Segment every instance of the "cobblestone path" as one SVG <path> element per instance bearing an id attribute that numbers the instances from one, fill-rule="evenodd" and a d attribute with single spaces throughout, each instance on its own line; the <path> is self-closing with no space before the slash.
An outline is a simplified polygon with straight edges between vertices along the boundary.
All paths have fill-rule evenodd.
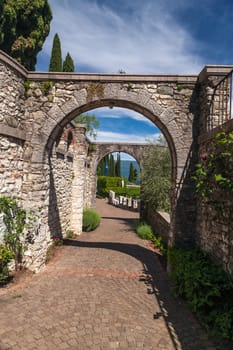
<path id="1" fill-rule="evenodd" d="M 172 297 L 166 275 L 158 260 L 156 253 L 151 250 L 146 243 L 138 238 L 132 230 L 132 221 L 136 218 L 137 214 L 112 207 L 102 200 L 98 200 L 97 207 L 102 216 L 102 223 L 95 232 L 82 234 L 78 240 L 70 240 L 59 252 L 58 256 L 50 263 L 46 267 L 44 271 L 31 277 L 26 286 L 0 291 L 0 350 L 58 350 L 62 349 L 77 350 L 109 350 L 113 349 L 130 350 L 144 349 L 163 350 L 181 349 L 190 350 L 215 349 L 210 343 L 206 335 L 182 302 Z"/>

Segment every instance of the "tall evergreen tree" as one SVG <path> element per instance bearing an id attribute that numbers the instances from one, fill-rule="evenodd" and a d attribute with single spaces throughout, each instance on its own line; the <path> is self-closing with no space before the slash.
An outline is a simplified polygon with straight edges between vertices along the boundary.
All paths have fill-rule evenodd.
<path id="1" fill-rule="evenodd" d="M 48 2 L 48 0 L 0 0 L 0 49 L 4 51 L 14 58 L 28 70 L 35 70 L 36 61 L 36 57 L 38 53 L 42 48 L 44 42 L 50 31 L 50 23 L 52 19 L 52 12 Z"/>
<path id="2" fill-rule="evenodd" d="M 113 154 L 110 154 L 109 163 L 109 171 L 108 175 L 112 177 L 116 176 L 115 175 L 115 164 Z"/>
<path id="3" fill-rule="evenodd" d="M 131 161 L 130 166 L 128 180 L 129 182 L 133 182 L 134 180 L 134 167 L 132 162 Z"/>
<path id="4" fill-rule="evenodd" d="M 120 153 L 118 153 L 117 156 L 117 158 L 115 166 L 115 176 L 120 177 L 121 175 L 121 162 Z"/>
<path id="5" fill-rule="evenodd" d="M 49 70 L 51 72 L 62 72 L 62 59 L 61 46 L 60 39 L 57 33 L 56 33 L 53 40 L 53 44 L 50 61 Z"/>
<path id="6" fill-rule="evenodd" d="M 136 168 L 134 168 L 134 171 L 133 182 L 136 182 L 138 177 L 138 172 Z"/>
<path id="7" fill-rule="evenodd" d="M 105 166 L 104 159 L 101 159 L 98 165 L 97 170 L 97 175 L 100 176 L 104 176 L 104 170 Z"/>
<path id="8" fill-rule="evenodd" d="M 74 72 L 75 69 L 73 60 L 69 52 L 68 52 L 63 63 L 63 72 Z"/>

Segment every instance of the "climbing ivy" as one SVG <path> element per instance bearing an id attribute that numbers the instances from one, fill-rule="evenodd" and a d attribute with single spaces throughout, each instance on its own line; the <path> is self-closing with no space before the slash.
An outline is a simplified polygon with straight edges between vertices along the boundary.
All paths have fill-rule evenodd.
<path id="1" fill-rule="evenodd" d="M 196 191 L 200 196 L 202 200 L 217 206 L 219 207 L 221 205 L 223 198 L 230 198 L 233 194 L 233 133 L 220 132 L 217 133 L 213 142 L 212 141 L 211 150 L 208 154 L 204 154 L 201 159 L 201 162 L 196 165 L 196 170 L 195 174 L 194 179 L 196 183 Z"/>

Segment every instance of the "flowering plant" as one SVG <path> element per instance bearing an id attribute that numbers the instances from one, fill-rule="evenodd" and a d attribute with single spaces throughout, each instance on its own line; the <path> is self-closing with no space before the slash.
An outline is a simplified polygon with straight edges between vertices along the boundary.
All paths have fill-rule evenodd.
<path id="1" fill-rule="evenodd" d="M 53 243 L 54 246 L 62 245 L 63 243 L 63 241 L 60 237 L 56 236 L 55 238 L 54 236 Z"/>

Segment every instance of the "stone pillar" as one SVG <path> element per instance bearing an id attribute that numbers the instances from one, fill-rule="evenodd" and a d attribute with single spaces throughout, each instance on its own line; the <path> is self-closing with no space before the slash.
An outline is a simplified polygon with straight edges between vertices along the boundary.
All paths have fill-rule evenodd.
<path id="1" fill-rule="evenodd" d="M 97 181 L 97 177 L 96 173 L 98 162 L 98 149 L 96 149 L 96 145 L 93 143 L 89 145 L 88 156 L 87 160 L 86 173 L 86 178 L 85 199 L 85 207 L 91 208 L 95 208 L 96 206 L 96 201 Z"/>
<path id="2" fill-rule="evenodd" d="M 85 135 L 86 129 L 86 125 L 80 125 L 75 128 L 74 133 L 75 144 L 74 147 L 74 154 L 73 173 L 72 194 L 71 217 L 71 221 L 70 225 L 75 234 L 81 234 L 82 230 L 82 222 L 84 203 L 84 198 L 86 178 L 86 170 L 87 150 L 88 148 Z"/>

